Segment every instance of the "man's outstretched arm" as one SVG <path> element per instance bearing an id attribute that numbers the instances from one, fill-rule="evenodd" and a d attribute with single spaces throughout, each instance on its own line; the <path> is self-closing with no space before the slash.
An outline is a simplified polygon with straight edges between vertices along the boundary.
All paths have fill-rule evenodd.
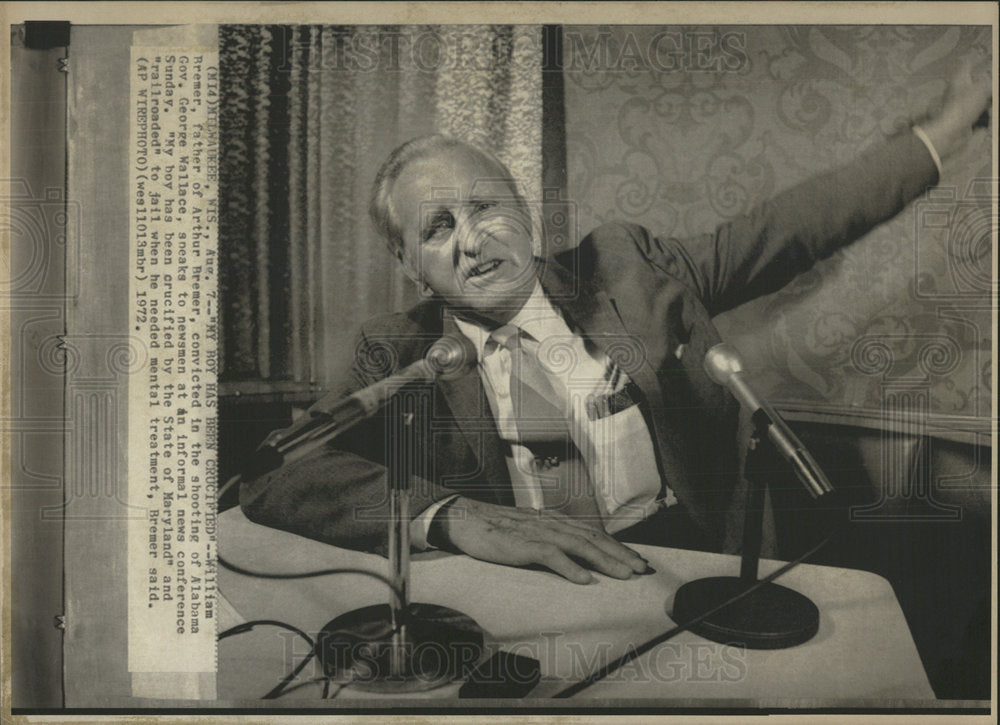
<path id="1" fill-rule="evenodd" d="M 779 289 L 800 273 L 895 215 L 938 180 L 938 165 L 964 146 L 973 133 L 973 125 L 990 103 L 991 86 L 985 61 L 976 67 L 967 59 L 952 76 L 940 108 L 911 131 L 903 132 L 866 151 L 852 163 L 820 174 L 773 197 L 744 216 L 722 225 L 713 233 L 689 239 L 655 238 L 639 226 L 632 231 L 640 248 L 658 267 L 687 278 L 712 316 Z"/>

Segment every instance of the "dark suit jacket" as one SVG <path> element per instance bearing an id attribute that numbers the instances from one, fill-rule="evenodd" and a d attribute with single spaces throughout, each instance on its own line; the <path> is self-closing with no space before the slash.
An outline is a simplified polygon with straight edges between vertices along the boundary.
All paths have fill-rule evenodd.
<path id="1" fill-rule="evenodd" d="M 540 277 L 544 290 L 574 326 L 621 365 L 641 391 L 640 406 L 653 437 L 659 471 L 701 529 L 722 547 L 725 516 L 739 477 L 736 437 L 738 409 L 728 392 L 710 381 L 701 367 L 706 350 L 721 340 L 710 318 L 753 298 L 777 290 L 801 271 L 895 214 L 937 180 L 937 170 L 924 145 L 911 133 L 904 133 L 865 153 L 861 159 L 784 192 L 747 215 L 694 239 L 656 238 L 638 224 L 608 223 L 591 232 L 572 252 L 541 264 Z M 341 546 L 385 552 L 388 510 L 385 478 L 386 418 L 370 419 L 327 448 L 242 486 L 241 505 L 250 520 Z M 433 385 L 417 424 L 423 435 L 410 515 L 453 492 L 511 506 L 513 498 L 502 445 L 477 371 L 468 374 Z M 458 333 L 449 310 L 439 300 L 429 300 L 404 313 L 374 318 L 363 326 L 352 370 L 326 399 L 336 399 L 420 358 L 431 343 L 444 333 Z"/>

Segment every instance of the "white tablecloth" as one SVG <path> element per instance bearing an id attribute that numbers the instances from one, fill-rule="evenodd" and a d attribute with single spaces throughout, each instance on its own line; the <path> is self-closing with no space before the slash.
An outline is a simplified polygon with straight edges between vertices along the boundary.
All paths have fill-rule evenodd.
<path id="1" fill-rule="evenodd" d="M 818 634 L 807 643 L 783 650 L 755 651 L 714 643 L 685 631 L 575 697 L 738 703 L 746 705 L 804 707 L 853 703 L 879 707 L 935 698 L 889 582 L 868 572 L 802 564 L 778 580 L 813 599 L 822 615 Z M 598 575 L 596 584 L 577 586 L 549 572 L 500 566 L 465 557 L 436 552 L 414 557 L 410 600 L 451 606 L 476 620 L 502 648 L 539 659 L 543 680 L 528 697 L 547 697 L 589 673 L 594 668 L 672 627 L 669 613 L 675 591 L 682 583 L 705 576 L 739 574 L 738 557 L 637 545 L 657 573 L 621 581 Z M 386 585 L 368 576 L 349 574 L 280 581 L 245 577 L 220 568 L 220 591 L 232 610 L 220 622 L 220 631 L 238 619 L 275 619 L 294 624 L 314 637 L 329 620 L 352 609 L 389 600 Z M 332 567 L 358 567 L 385 574 L 388 562 L 380 557 L 334 547 L 249 522 L 237 508 L 220 516 L 220 554 L 239 566 L 265 572 L 300 572 Z M 290 633 L 265 627 L 220 643 L 219 698 L 229 700 L 258 698 L 275 684 L 308 649 Z M 305 687 L 288 697 L 318 697 L 319 687 Z M 762 577 L 780 566 L 781 562 L 761 561 Z M 429 697 L 451 697 L 458 687 L 425 695 Z M 308 666 L 299 681 L 321 673 Z M 337 699 L 367 695 L 344 690 Z"/>

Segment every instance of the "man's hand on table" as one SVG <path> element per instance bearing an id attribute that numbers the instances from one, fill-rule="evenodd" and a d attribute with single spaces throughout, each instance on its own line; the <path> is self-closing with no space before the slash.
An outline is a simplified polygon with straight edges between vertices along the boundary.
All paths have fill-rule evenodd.
<path id="1" fill-rule="evenodd" d="M 647 562 L 636 553 L 602 531 L 557 512 L 541 511 L 497 505 L 462 497 L 458 497 L 439 512 L 435 519 L 435 534 L 440 540 L 433 543 L 485 561 L 516 566 L 543 565 L 574 583 L 587 584 L 595 580 L 586 567 L 618 579 L 626 579 L 647 569 Z"/>

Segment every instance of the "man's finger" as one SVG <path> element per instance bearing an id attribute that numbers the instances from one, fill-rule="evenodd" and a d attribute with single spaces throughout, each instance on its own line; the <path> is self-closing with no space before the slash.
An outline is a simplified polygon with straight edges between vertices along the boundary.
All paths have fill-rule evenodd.
<path id="1" fill-rule="evenodd" d="M 638 553 L 608 535 L 597 532 L 597 535 L 589 539 L 594 545 L 609 555 L 629 566 L 632 571 L 636 573 L 642 573 L 646 571 L 648 567 L 648 562 Z"/>
<path id="2" fill-rule="evenodd" d="M 547 567 L 556 573 L 577 584 L 589 584 L 595 581 L 593 575 L 588 571 L 574 562 L 561 550 L 553 544 L 541 544 L 535 553 L 537 562 Z"/>
<path id="3" fill-rule="evenodd" d="M 556 542 L 564 552 L 571 554 L 584 561 L 593 568 L 602 573 L 615 578 L 622 579 L 628 578 L 634 573 L 631 564 L 604 551 L 589 540 L 574 534 L 559 534 Z"/>
<path id="4" fill-rule="evenodd" d="M 631 570 L 637 573 L 643 573 L 647 568 L 647 562 L 641 555 L 604 532 L 586 524 L 561 514 L 556 514 L 556 520 L 572 528 L 574 534 L 582 536 L 609 555 L 629 566 Z"/>

